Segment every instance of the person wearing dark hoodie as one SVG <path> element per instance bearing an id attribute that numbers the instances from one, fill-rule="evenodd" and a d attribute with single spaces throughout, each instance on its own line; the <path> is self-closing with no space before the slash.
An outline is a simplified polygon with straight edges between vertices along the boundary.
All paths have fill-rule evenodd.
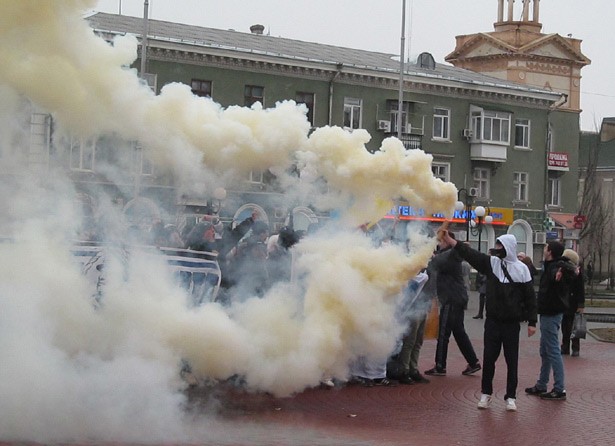
<path id="1" fill-rule="evenodd" d="M 570 262 L 562 257 L 564 250 L 564 245 L 557 241 L 549 241 L 544 248 L 543 255 L 544 260 L 542 273 L 540 278 L 538 294 L 538 312 L 540 316 L 540 330 L 541 334 L 540 345 L 541 366 L 538 380 L 534 386 L 525 389 L 526 394 L 539 396 L 546 400 L 566 400 L 564 369 L 559 338 L 559 333 L 563 318 L 563 314 L 568 310 L 569 306 L 570 287 L 575 275 L 576 267 Z M 547 387 L 551 374 L 553 370 L 553 389 L 549 392 Z"/>
<path id="2" fill-rule="evenodd" d="M 433 376 L 446 376 L 447 357 L 449 340 L 452 333 L 461 352 L 468 364 L 462 372 L 463 375 L 470 375 L 479 371 L 481 367 L 473 346 L 466 332 L 464 324 L 464 310 L 468 301 L 468 296 L 463 277 L 462 268 L 462 258 L 455 252 L 440 242 L 438 253 L 433 256 L 427 267 L 427 273 L 432 281 L 435 277 L 436 290 L 440 306 L 439 319 L 439 325 L 434 367 L 423 373 Z"/>
<path id="3" fill-rule="evenodd" d="M 486 275 L 486 317 L 484 327 L 484 341 L 483 368 L 481 384 L 481 395 L 478 405 L 478 409 L 487 409 L 491 403 L 496 362 L 503 347 L 507 368 L 507 376 L 506 393 L 504 397 L 507 411 L 516 411 L 516 392 L 518 381 L 518 361 L 520 322 L 528 320 L 528 336 L 532 336 L 536 331 L 537 313 L 536 297 L 529 270 L 517 257 L 516 248 L 516 238 L 510 234 L 502 235 L 496 239 L 495 248 L 490 250 L 491 255 L 484 254 L 463 243 L 457 243 L 448 231 L 443 231 L 438 235 L 444 245 L 452 247 L 456 254 L 466 260 L 480 273 Z"/>

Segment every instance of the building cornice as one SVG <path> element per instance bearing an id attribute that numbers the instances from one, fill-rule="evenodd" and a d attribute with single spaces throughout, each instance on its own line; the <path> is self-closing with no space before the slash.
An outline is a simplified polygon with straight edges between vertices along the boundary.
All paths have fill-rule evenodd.
<path id="1" fill-rule="evenodd" d="M 147 59 L 163 62 L 182 63 L 238 70 L 245 70 L 262 73 L 271 73 L 291 77 L 304 78 L 328 82 L 337 74 L 334 82 L 360 86 L 381 88 L 399 91 L 399 74 L 391 70 L 381 70 L 341 65 L 333 62 L 327 63 L 309 61 L 288 63 L 283 59 L 271 56 L 241 57 L 230 51 L 220 50 L 204 51 L 200 48 L 178 49 L 164 45 L 148 46 Z M 424 94 L 445 95 L 484 100 L 503 101 L 512 104 L 540 107 L 547 107 L 559 98 L 559 95 L 548 92 L 534 91 L 521 87 L 517 90 L 497 83 L 497 79 L 492 83 L 462 81 L 442 78 L 435 74 L 431 77 L 415 74 L 406 74 L 404 84 L 404 91 Z"/>

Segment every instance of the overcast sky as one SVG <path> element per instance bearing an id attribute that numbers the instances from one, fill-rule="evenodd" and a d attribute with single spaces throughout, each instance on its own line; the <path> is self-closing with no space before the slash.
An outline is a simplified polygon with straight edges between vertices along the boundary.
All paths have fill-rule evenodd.
<path id="1" fill-rule="evenodd" d="M 215 28 L 249 32 L 249 26 L 259 23 L 265 26 L 265 32 L 274 36 L 398 54 L 400 49 L 402 0 L 313 0 L 309 1 L 277 0 L 149 0 L 149 18 Z M 563 36 L 571 35 L 582 40 L 582 52 L 593 62 L 582 70 L 582 102 L 581 129 L 586 130 L 597 130 L 603 117 L 615 116 L 615 59 L 612 54 L 615 47 L 615 2 L 611 0 L 541 0 L 540 5 L 540 18 L 543 33 L 557 33 Z M 493 24 L 497 18 L 497 0 L 406 0 L 406 46 L 413 61 L 420 52 L 427 51 L 433 54 L 437 62 L 444 63 L 444 57 L 455 49 L 455 35 L 493 31 Z M 143 16 L 144 0 L 99 0 L 97 10 L 114 13 L 136 16 Z M 516 0 L 515 18 L 520 15 L 521 0 Z"/>

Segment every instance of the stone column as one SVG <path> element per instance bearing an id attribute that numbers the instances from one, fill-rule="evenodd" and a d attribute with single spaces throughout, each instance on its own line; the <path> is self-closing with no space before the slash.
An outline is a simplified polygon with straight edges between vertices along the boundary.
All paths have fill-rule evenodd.
<path id="1" fill-rule="evenodd" d="M 533 22 L 539 23 L 539 4 L 540 0 L 533 0 Z"/>
<path id="2" fill-rule="evenodd" d="M 497 22 L 503 22 L 503 16 L 504 0 L 498 0 L 498 9 Z"/>
<path id="3" fill-rule="evenodd" d="M 525 22 L 529 21 L 529 4 L 530 0 L 523 0 L 522 20 Z"/>

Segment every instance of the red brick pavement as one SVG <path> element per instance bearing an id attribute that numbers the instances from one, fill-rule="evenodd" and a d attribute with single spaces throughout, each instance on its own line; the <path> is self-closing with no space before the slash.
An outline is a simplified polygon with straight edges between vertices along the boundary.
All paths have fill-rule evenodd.
<path id="1" fill-rule="evenodd" d="M 520 370 L 517 412 L 505 412 L 503 398 L 505 387 L 505 364 L 502 357 L 497 365 L 494 385 L 495 397 L 489 410 L 478 410 L 476 404 L 480 391 L 480 372 L 473 376 L 461 376 L 465 364 L 454 342 L 450 345 L 447 377 L 431 377 L 431 383 L 389 388 L 349 386 L 337 389 L 312 389 L 290 398 L 279 399 L 258 395 L 235 398 L 231 406 L 244 412 L 240 418 L 270 423 L 274 426 L 292 427 L 295 434 L 304 429 L 320 433 L 309 443 L 296 443 L 289 439 L 278 438 L 279 444 L 352 444 L 421 446 L 440 445 L 542 445 L 615 445 L 615 344 L 596 342 L 582 343 L 582 354 L 579 358 L 565 357 L 565 366 L 568 397 L 567 401 L 544 401 L 539 398 L 525 395 L 523 389 L 534 384 L 540 367 L 537 338 L 520 342 Z M 421 361 L 424 368 L 430 367 L 435 348 L 435 341 L 427 341 L 423 349 Z M 482 342 L 474 341 L 477 350 L 482 350 Z"/>
<path id="2" fill-rule="evenodd" d="M 392 387 L 366 387 L 350 386 L 328 389 L 311 389 L 292 397 L 279 399 L 268 395 L 241 393 L 219 389 L 217 411 L 229 433 L 215 440 L 204 439 L 190 442 L 196 444 L 247 446 L 260 445 L 330 445 L 429 446 L 470 445 L 474 446 L 499 445 L 503 446 L 526 445 L 615 445 L 615 345 L 591 340 L 582 343 L 581 357 L 565 357 L 565 364 L 568 400 L 564 402 L 543 400 L 525 395 L 523 389 L 534 384 L 539 370 L 538 336 L 527 340 L 523 333 L 520 348 L 520 377 L 518 397 L 518 412 L 506 412 L 504 407 L 505 365 L 502 357 L 497 365 L 494 385 L 495 397 L 490 409 L 481 411 L 475 406 L 480 393 L 480 372 L 473 376 L 461 376 L 465 364 L 453 340 L 449 349 L 448 377 L 431 377 L 431 383 Z M 426 341 L 421 356 L 421 366 L 425 369 L 431 367 L 436 341 Z M 475 348 L 481 353 L 479 320 L 467 324 L 477 326 L 472 329 Z M 197 390 L 192 401 L 209 399 L 203 390 Z M 0 440 L 0 446 L 10 445 Z"/>

